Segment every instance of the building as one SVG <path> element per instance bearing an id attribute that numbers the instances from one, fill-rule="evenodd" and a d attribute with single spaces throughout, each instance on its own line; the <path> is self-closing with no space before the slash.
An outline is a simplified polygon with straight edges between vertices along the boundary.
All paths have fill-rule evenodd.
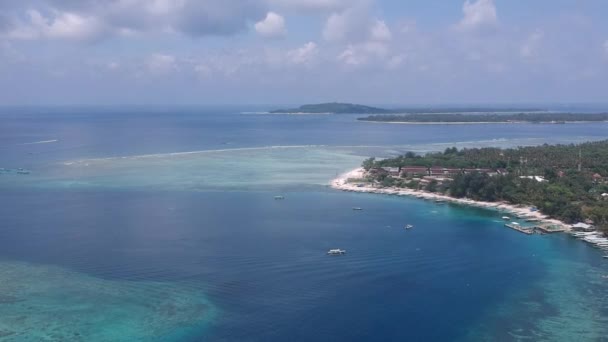
<path id="1" fill-rule="evenodd" d="M 458 174 L 460 174 L 464 171 L 462 169 L 448 168 L 433 167 L 429 169 L 429 175 L 432 176 L 445 176 L 449 177 L 450 176 L 454 176 Z"/>
<path id="2" fill-rule="evenodd" d="M 578 223 L 574 225 L 572 225 L 572 229 L 576 231 L 590 232 L 595 230 L 595 229 L 592 225 L 584 223 Z"/>
<path id="3" fill-rule="evenodd" d="M 497 175 L 503 175 L 508 173 L 505 169 L 492 170 L 494 169 L 483 169 L 479 168 L 475 169 L 450 168 L 438 167 L 431 167 L 429 168 L 421 166 L 406 166 L 401 168 L 402 175 L 405 177 L 436 176 L 437 177 L 453 177 L 459 174 L 468 173 L 484 173 L 492 176 Z"/>
<path id="4" fill-rule="evenodd" d="M 521 179 L 529 179 L 534 180 L 538 182 L 546 182 L 547 180 L 542 176 L 520 176 Z"/>
<path id="5" fill-rule="evenodd" d="M 405 177 L 409 177 L 424 176 L 429 175 L 429 172 L 427 167 L 419 166 L 409 166 L 405 167 L 402 167 L 402 173 Z"/>
<path id="6" fill-rule="evenodd" d="M 398 177 L 401 175 L 401 171 L 400 168 L 396 167 L 383 167 L 382 169 L 388 174 L 392 176 Z"/>

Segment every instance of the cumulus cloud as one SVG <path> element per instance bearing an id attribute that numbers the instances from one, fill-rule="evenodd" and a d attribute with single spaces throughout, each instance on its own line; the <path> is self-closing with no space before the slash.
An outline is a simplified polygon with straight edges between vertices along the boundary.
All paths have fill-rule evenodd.
<path id="1" fill-rule="evenodd" d="M 302 65 L 309 65 L 313 64 L 319 53 L 317 44 L 313 42 L 309 42 L 302 46 L 293 50 L 288 51 L 287 56 L 288 59 L 291 64 Z"/>
<path id="2" fill-rule="evenodd" d="M 368 41 L 360 44 L 350 44 L 342 53 L 338 55 L 337 59 L 346 66 L 352 68 L 361 67 L 374 64 L 382 67 L 387 61 L 390 63 L 389 54 L 389 47 L 385 44 L 381 42 Z"/>
<path id="3" fill-rule="evenodd" d="M 390 41 L 392 37 L 392 34 L 390 30 L 384 21 L 378 20 L 376 20 L 374 24 L 372 26 L 370 32 L 370 39 L 374 41 Z"/>
<path id="4" fill-rule="evenodd" d="M 386 23 L 382 20 L 370 16 L 371 8 L 369 2 L 362 2 L 342 12 L 337 12 L 330 15 L 325 24 L 323 31 L 323 36 L 326 41 L 333 42 L 347 42 L 352 43 L 368 41 L 389 41 L 392 37 L 391 31 Z"/>
<path id="5" fill-rule="evenodd" d="M 369 25 L 370 19 L 367 13 L 367 8 L 359 6 L 358 7 L 354 7 L 342 12 L 337 12 L 330 15 L 325 24 L 323 31 L 323 36 L 325 40 L 330 41 L 359 40 L 365 37 L 369 29 Z"/>
<path id="6" fill-rule="evenodd" d="M 302 11 L 337 11 L 342 10 L 348 7 L 353 5 L 357 0 L 268 0 L 268 3 L 273 7 L 275 6 L 293 10 Z"/>
<path id="7" fill-rule="evenodd" d="M 243 31 L 247 28 L 248 22 L 260 19 L 263 15 L 263 10 L 259 1 L 251 0 L 208 0 L 204 1 L 188 0 L 178 14 L 174 27 L 183 32 L 193 36 L 216 35 L 228 35 Z"/>
<path id="8" fill-rule="evenodd" d="M 496 7 L 493 0 L 466 0 L 463 6 L 463 12 L 464 16 L 457 26 L 458 29 L 470 31 L 477 30 L 481 30 L 493 28 L 498 24 L 498 19 Z"/>
<path id="9" fill-rule="evenodd" d="M 47 17 L 36 10 L 29 10 L 27 13 L 27 21 L 18 25 L 8 32 L 8 37 L 16 39 L 36 39 L 40 38 L 59 39 L 79 40 L 81 41 L 95 39 L 101 36 L 104 30 L 104 25 L 94 17 L 82 16 L 75 13 L 55 11 L 52 16 Z"/>
<path id="10" fill-rule="evenodd" d="M 285 21 L 283 17 L 276 13 L 272 12 L 268 12 L 264 20 L 260 21 L 255 24 L 255 29 L 257 33 L 264 37 L 271 38 L 283 37 L 286 33 Z"/>
<path id="11" fill-rule="evenodd" d="M 8 31 L 6 27 L 9 23 L 18 22 L 10 31 L 15 38 L 62 38 L 79 40 L 93 36 L 110 35 L 140 32 L 177 32 L 196 37 L 208 35 L 231 35 L 246 30 L 249 24 L 259 20 L 264 16 L 266 5 L 263 0 L 116 0 L 109 1 L 95 0 L 78 1 L 74 0 L 25 0 L 18 5 L 14 5 L 11 11 L 0 9 L 0 30 Z"/>

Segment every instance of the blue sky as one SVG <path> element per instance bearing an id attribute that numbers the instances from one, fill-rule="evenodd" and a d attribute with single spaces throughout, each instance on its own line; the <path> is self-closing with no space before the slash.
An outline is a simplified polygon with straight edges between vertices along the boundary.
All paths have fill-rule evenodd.
<path id="1" fill-rule="evenodd" d="M 375 104 L 540 103 L 606 102 L 608 73 L 608 24 L 604 17 L 608 10 L 608 2 L 602 0 L 222 0 L 4 0 L 0 4 L 0 105 L 95 104 L 290 104 L 330 101 L 343 101 Z"/>

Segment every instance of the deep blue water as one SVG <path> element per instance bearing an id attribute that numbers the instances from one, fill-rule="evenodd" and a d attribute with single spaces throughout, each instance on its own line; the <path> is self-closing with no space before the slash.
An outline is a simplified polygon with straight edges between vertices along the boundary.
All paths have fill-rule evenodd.
<path id="1" fill-rule="evenodd" d="M 137 189 L 97 186 L 42 188 L 19 183 L 28 176 L 0 175 L 0 266 L 0 281 L 11 270 L 11 282 L 34 272 L 37 276 L 17 284 L 5 283 L 6 298 L 0 294 L 0 341 L 36 340 L 34 330 L 54 341 L 70 336 L 90 340 L 110 340 L 94 331 L 117 329 L 120 319 L 129 315 L 134 321 L 112 339 L 122 340 L 297 341 L 439 341 L 570 340 L 574 335 L 590 340 L 604 340 L 608 310 L 607 285 L 601 277 L 608 269 L 599 252 L 568 236 L 526 236 L 504 228 L 498 213 L 391 196 L 343 193 L 318 185 L 290 187 L 283 202 L 274 200 L 275 190 L 192 191 L 150 187 Z M 236 109 L 141 112 L 92 110 L 3 113 L 0 117 L 0 167 L 24 167 L 39 173 L 66 160 L 206 150 L 287 145 L 376 146 L 389 150 L 396 146 L 418 146 L 423 150 L 441 143 L 471 142 L 475 145 L 507 145 L 605 138 L 607 124 L 548 125 L 418 126 L 367 124 L 354 121 L 352 116 L 272 116 L 240 115 Z M 108 293 L 92 291 L 65 305 L 44 306 L 54 317 L 53 327 L 34 326 L 37 302 L 49 302 L 48 288 L 39 289 L 34 282 L 53 284 L 64 279 L 88 288 L 109 287 Z M 142 337 L 137 327 L 149 323 L 151 317 L 165 317 L 166 327 Z M 88 301 L 104 302 L 109 298 L 120 298 L 116 305 L 80 307 Z M 145 305 L 170 294 L 173 287 L 180 297 L 167 303 Z M 329 257 L 324 254 L 330 247 L 347 249 L 344 257 Z M 29 287 L 28 305 L 18 305 L 22 293 L 12 287 Z M 79 312 L 82 321 L 61 320 L 66 311 Z M 72 296 L 56 288 L 52 296 Z M 193 309 L 189 304 L 204 299 L 204 304 Z M 256 153 L 252 153 L 250 168 L 255 169 Z M 416 226 L 409 232 L 402 228 L 408 223 Z M 58 141 L 40 144 L 21 144 L 50 140 Z M 179 317 L 189 309 L 197 314 Z M 197 172 L 212 172 L 202 167 Z M 111 168 L 106 177 L 112 181 Z"/>

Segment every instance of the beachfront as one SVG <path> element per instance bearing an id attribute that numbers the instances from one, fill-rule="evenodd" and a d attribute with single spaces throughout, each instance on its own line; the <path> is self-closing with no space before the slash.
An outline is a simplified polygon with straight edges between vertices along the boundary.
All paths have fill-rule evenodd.
<path id="1" fill-rule="evenodd" d="M 492 202 L 476 201 L 464 198 L 456 198 L 426 191 L 392 187 L 380 188 L 374 187 L 368 183 L 360 181 L 365 178 L 365 171 L 362 167 L 357 169 L 347 172 L 332 180 L 330 186 L 335 189 L 345 191 L 384 194 L 402 196 L 411 196 L 422 199 L 440 202 L 447 202 L 507 212 L 519 217 L 523 217 L 537 221 L 541 225 L 558 227 L 559 231 L 571 231 L 571 226 L 559 220 L 552 219 L 532 208 L 519 205 L 514 205 L 502 202 Z"/>

